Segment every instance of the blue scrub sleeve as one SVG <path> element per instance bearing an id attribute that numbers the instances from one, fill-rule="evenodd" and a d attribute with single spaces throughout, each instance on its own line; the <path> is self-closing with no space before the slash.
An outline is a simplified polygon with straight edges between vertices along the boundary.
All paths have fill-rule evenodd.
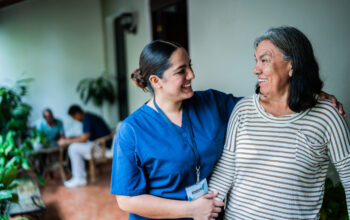
<path id="1" fill-rule="evenodd" d="M 135 196 L 146 193 L 147 184 L 144 172 L 142 168 L 141 161 L 135 150 L 136 136 L 134 130 L 131 126 L 124 122 L 123 122 L 118 130 L 117 136 L 114 145 L 114 149 L 112 169 L 111 182 L 111 194 L 129 196 Z"/>
<path id="2" fill-rule="evenodd" d="M 213 90 L 214 92 L 215 99 L 219 108 L 221 117 L 222 116 L 224 116 L 226 121 L 228 121 L 232 112 L 233 109 L 239 100 L 243 98 L 244 97 L 236 97 L 231 94 L 227 94 L 216 90 Z"/>

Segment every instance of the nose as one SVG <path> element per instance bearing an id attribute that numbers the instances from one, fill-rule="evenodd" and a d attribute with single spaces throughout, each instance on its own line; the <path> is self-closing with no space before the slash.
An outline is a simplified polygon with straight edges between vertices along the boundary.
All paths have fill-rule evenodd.
<path id="1" fill-rule="evenodd" d="M 187 73 L 186 78 L 187 80 L 191 80 L 195 78 L 195 75 L 192 69 L 190 67 Z"/>
<path id="2" fill-rule="evenodd" d="M 259 64 L 257 61 L 253 69 L 253 74 L 257 75 L 261 73 L 261 69 Z"/>

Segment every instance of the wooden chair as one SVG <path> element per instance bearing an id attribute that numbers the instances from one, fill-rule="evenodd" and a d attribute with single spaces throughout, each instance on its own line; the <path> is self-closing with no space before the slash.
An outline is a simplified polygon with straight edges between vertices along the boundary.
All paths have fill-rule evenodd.
<path id="1" fill-rule="evenodd" d="M 66 147 L 59 147 L 59 170 L 63 184 L 67 179 L 66 174 L 65 172 L 65 169 L 68 169 L 69 163 L 69 159 L 67 150 L 68 146 L 64 146 Z"/>
<path id="2" fill-rule="evenodd" d="M 113 158 L 113 145 L 115 137 L 115 130 L 114 128 L 112 133 L 106 136 L 99 138 L 95 140 L 89 154 L 84 155 L 84 159 L 88 161 L 89 163 L 89 170 L 90 182 L 95 184 L 96 180 L 96 165 L 100 163 L 105 163 L 109 161 Z M 110 140 L 111 140 L 113 139 L 111 148 L 107 148 L 106 143 Z"/>

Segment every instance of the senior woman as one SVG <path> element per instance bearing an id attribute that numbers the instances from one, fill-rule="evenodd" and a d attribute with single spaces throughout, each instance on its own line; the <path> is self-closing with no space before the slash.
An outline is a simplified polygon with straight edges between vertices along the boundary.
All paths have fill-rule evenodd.
<path id="1" fill-rule="evenodd" d="M 317 99 L 323 84 L 319 76 L 319 70 L 311 44 L 305 35 L 295 28 L 284 26 L 268 30 L 255 40 L 255 50 L 256 64 L 253 72 L 258 77 L 257 94 L 241 100 L 236 106 L 230 118 L 223 154 L 216 165 L 209 186 L 209 191 L 217 191 L 219 200 L 228 197 L 225 219 L 319 219 L 324 192 L 324 187 L 329 161 L 333 162 L 339 174 L 345 190 L 348 207 L 350 203 L 350 150 L 349 129 L 344 118 L 340 116 L 329 101 Z"/>

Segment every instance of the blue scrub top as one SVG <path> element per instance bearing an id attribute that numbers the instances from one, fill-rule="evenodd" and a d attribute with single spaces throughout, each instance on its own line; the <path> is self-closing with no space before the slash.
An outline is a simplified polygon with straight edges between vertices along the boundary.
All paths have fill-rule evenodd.
<path id="1" fill-rule="evenodd" d="M 187 200 L 186 195 L 185 188 L 196 183 L 196 162 L 195 157 L 190 147 L 176 134 L 171 126 L 163 119 L 159 113 L 145 104 L 127 118 L 123 122 L 118 130 L 117 137 L 114 144 L 114 152 L 111 181 L 111 193 L 116 195 L 135 196 L 143 194 L 147 194 L 170 199 Z M 208 91 L 195 92 L 193 97 L 183 102 L 183 112 L 187 113 L 192 126 L 194 136 L 200 156 L 201 169 L 200 172 L 200 179 L 209 178 L 213 170 L 215 164 L 222 152 L 227 124 L 232 111 L 239 98 L 214 90 L 206 90 Z M 189 123 L 183 120 L 182 127 L 175 125 L 179 132 L 191 143 Z M 148 219 L 130 213 L 129 219 Z"/>

